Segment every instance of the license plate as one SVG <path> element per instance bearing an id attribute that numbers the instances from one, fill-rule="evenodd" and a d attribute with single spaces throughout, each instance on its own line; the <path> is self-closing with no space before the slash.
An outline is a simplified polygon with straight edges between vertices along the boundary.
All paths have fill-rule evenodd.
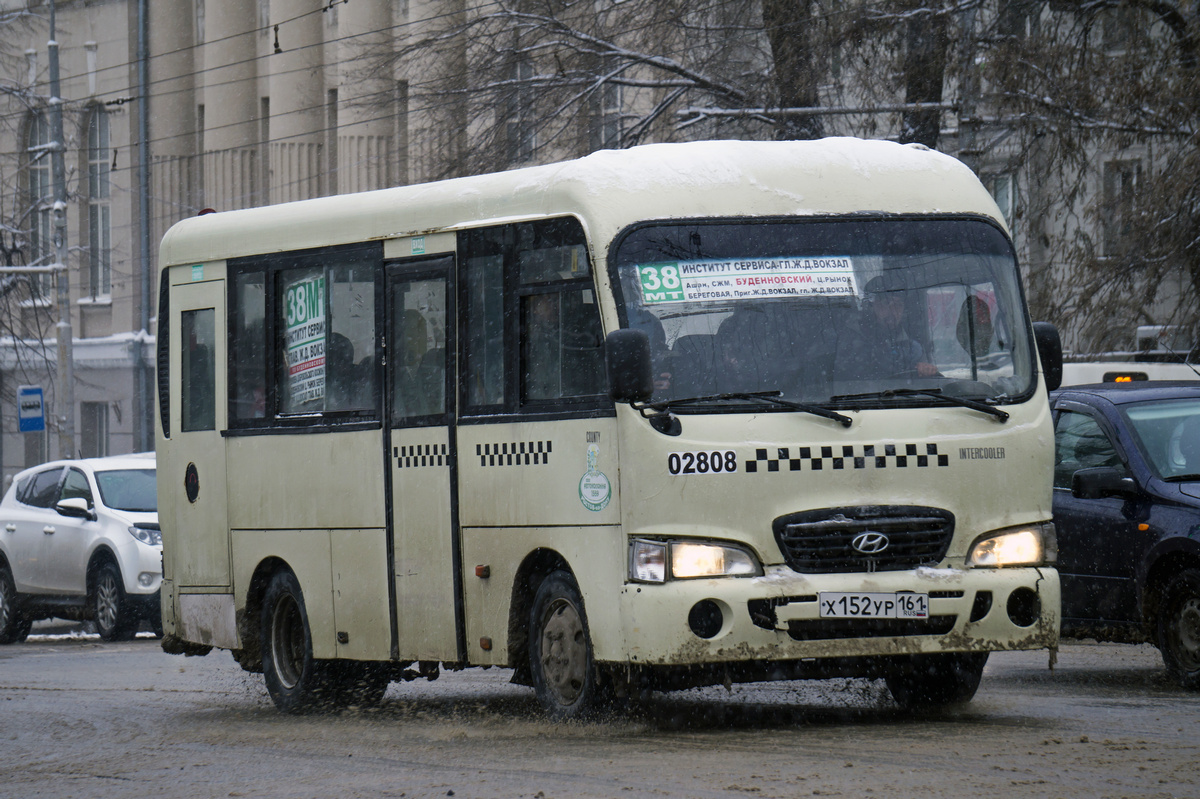
<path id="1" fill-rule="evenodd" d="M 869 592 L 865 593 L 832 592 L 823 592 L 818 595 L 819 613 L 820 617 L 840 618 L 904 618 L 921 619 L 928 618 L 929 600 L 927 594 L 902 592 L 898 593 Z"/>

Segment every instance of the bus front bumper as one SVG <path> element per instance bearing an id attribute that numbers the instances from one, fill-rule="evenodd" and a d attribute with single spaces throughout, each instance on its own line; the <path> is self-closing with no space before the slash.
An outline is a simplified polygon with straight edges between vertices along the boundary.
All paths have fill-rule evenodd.
<path id="1" fill-rule="evenodd" d="M 627 658 L 616 659 L 643 665 L 692 665 L 771 660 L 801 660 L 813 658 L 853 658 L 929 653 L 1054 649 L 1058 644 L 1060 620 L 1060 586 L 1057 570 L 1047 567 L 988 569 L 933 569 L 865 574 L 799 574 L 784 566 L 768 567 L 761 577 L 669 581 L 661 584 L 627 583 L 621 597 Z M 926 617 L 899 610 L 891 616 L 828 616 L 821 613 L 846 612 L 848 597 L 870 595 L 875 605 L 893 595 L 911 607 L 911 596 L 927 595 Z"/>

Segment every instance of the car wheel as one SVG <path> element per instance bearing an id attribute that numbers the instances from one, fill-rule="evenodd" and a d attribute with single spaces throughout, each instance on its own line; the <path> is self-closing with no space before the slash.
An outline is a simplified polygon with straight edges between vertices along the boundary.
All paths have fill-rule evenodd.
<path id="1" fill-rule="evenodd" d="M 1200 688 L 1200 570 L 1188 569 L 1177 574 L 1167 583 L 1158 617 L 1157 641 L 1165 666 L 1171 675 L 1181 686 L 1191 689 Z"/>
<path id="2" fill-rule="evenodd" d="M 290 572 L 284 571 L 273 575 L 265 594 L 260 617 L 263 674 L 268 692 L 279 710 L 290 713 L 300 713 L 335 707 L 338 703 L 335 676 L 331 664 L 316 660 L 312 653 L 312 641 L 303 596 L 297 578 Z"/>
<path id="3" fill-rule="evenodd" d="M 32 625 L 32 620 L 25 618 L 19 611 L 15 586 L 10 572 L 7 566 L 0 566 L 0 644 L 20 643 L 25 640 L 29 633 Z"/>
<path id="4" fill-rule="evenodd" d="M 906 709 L 934 708 L 970 702 L 978 688 L 989 653 L 956 653 L 915 655 L 901 659 L 897 665 L 886 674 L 885 681 L 895 701 Z"/>
<path id="5" fill-rule="evenodd" d="M 122 578 L 118 567 L 111 563 L 104 563 L 96 573 L 92 589 L 92 607 L 94 622 L 98 633 L 103 640 L 110 641 L 130 640 L 136 632 L 136 620 L 131 618 L 132 614 L 125 592 Z"/>
<path id="6" fill-rule="evenodd" d="M 575 580 L 569 572 L 560 570 L 552 573 L 539 586 L 531 608 L 529 654 L 532 681 L 538 700 L 552 720 L 561 720 L 581 718 L 593 713 L 599 704 L 599 690 L 592 646 L 581 596 Z"/>

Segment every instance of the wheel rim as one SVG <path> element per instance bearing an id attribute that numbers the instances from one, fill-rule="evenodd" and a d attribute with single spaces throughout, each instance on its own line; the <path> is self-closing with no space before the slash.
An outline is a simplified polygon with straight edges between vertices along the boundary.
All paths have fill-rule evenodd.
<path id="1" fill-rule="evenodd" d="M 1182 602 L 1175 617 L 1171 633 L 1174 652 L 1181 668 L 1188 672 L 1200 670 L 1200 597 L 1192 596 Z"/>
<path id="2" fill-rule="evenodd" d="M 541 665 L 547 686 L 562 705 L 574 704 L 584 690 L 588 663 L 587 641 L 581 618 L 575 606 L 564 599 L 556 599 L 547 610 L 541 634 Z"/>
<path id="3" fill-rule="evenodd" d="M 116 625 L 119 607 L 118 587 L 115 579 L 110 572 L 105 572 L 100 578 L 96 591 L 96 620 L 99 627 L 104 630 L 112 630 Z"/>
<path id="4" fill-rule="evenodd" d="M 287 689 L 293 689 L 299 683 L 304 660 L 305 644 L 304 626 L 299 606 L 294 597 L 288 595 L 280 598 L 276 604 L 272 614 L 271 635 L 271 652 L 276 674 L 281 684 Z"/>

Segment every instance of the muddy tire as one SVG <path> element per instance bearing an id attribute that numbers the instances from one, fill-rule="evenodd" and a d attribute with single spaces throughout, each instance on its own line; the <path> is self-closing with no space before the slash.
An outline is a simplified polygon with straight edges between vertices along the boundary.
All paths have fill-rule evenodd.
<path id="1" fill-rule="evenodd" d="M 10 571 L 6 565 L 0 565 L 0 644 L 20 643 L 25 640 L 31 629 L 32 621 L 24 617 L 19 610 L 17 593 Z"/>
<path id="2" fill-rule="evenodd" d="M 989 653 L 953 653 L 941 654 L 915 655 L 899 660 L 896 665 L 886 676 L 886 683 L 896 702 L 906 709 L 936 708 L 969 702 L 977 691 Z"/>
<path id="3" fill-rule="evenodd" d="M 1200 688 L 1200 570 L 1187 569 L 1174 576 L 1167 584 L 1160 607 L 1157 626 L 1157 644 L 1168 672 L 1182 687 L 1194 690 Z"/>
<path id="4" fill-rule="evenodd" d="M 582 599 L 574 577 L 569 572 L 558 570 L 546 577 L 538 588 L 531 608 L 530 621 L 529 659 L 532 682 L 538 699 L 549 717 L 554 720 L 579 719 L 593 714 L 598 709 L 600 694 L 592 646 Z"/>
<path id="5" fill-rule="evenodd" d="M 93 581 L 91 593 L 91 608 L 96 629 L 101 638 L 106 641 L 119 641 L 132 639 L 136 631 L 138 619 L 126 596 L 123 580 L 118 567 L 111 563 L 105 563 L 97 571 Z"/>
<path id="6" fill-rule="evenodd" d="M 312 639 L 303 597 L 298 581 L 291 572 L 283 571 L 273 575 L 264 596 L 260 617 L 263 675 L 268 692 L 279 710 L 289 713 L 301 713 L 337 707 L 337 700 L 331 664 L 313 658 Z"/>

